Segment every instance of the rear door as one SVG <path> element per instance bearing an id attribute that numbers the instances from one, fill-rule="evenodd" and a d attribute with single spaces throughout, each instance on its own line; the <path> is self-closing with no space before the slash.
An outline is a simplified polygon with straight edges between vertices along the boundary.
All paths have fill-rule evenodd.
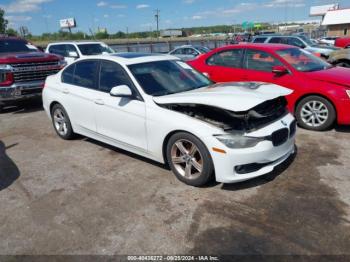
<path id="1" fill-rule="evenodd" d="M 215 53 L 209 57 L 205 62 L 204 60 L 204 65 L 201 71 L 208 74 L 211 80 L 218 82 L 245 81 L 245 71 L 242 67 L 242 62 L 244 50 L 243 48 L 235 48 L 233 49 L 229 49 Z"/>
<path id="2" fill-rule="evenodd" d="M 62 91 L 64 98 L 66 108 L 70 117 L 74 124 L 85 131 L 96 132 L 95 113 L 94 109 L 95 101 L 99 93 L 97 84 L 98 76 L 99 61 L 95 60 L 84 60 L 68 67 L 62 74 Z"/>

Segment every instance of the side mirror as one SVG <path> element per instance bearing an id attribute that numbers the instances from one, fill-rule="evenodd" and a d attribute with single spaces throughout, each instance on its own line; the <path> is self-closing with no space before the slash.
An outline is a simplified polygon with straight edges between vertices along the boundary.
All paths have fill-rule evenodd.
<path id="1" fill-rule="evenodd" d="M 272 69 L 272 73 L 273 73 L 277 76 L 281 76 L 289 73 L 288 69 L 284 66 L 274 66 Z"/>
<path id="2" fill-rule="evenodd" d="M 121 97 L 132 98 L 133 96 L 132 90 L 131 90 L 129 86 L 125 85 L 118 85 L 120 86 L 113 87 L 110 92 L 110 95 L 114 97 Z"/>
<path id="3" fill-rule="evenodd" d="M 79 58 L 79 56 L 77 52 L 75 51 L 70 51 L 68 54 L 69 57 L 74 58 Z"/>

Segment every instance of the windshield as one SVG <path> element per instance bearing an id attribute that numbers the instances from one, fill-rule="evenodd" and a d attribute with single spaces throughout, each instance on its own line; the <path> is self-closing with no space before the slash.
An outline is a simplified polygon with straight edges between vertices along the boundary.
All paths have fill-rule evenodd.
<path id="1" fill-rule="evenodd" d="M 38 50 L 37 48 L 26 41 L 18 39 L 2 39 L 4 40 L 0 40 L 0 53 L 8 53 L 27 52 L 37 52 Z"/>
<path id="2" fill-rule="evenodd" d="M 168 61 L 160 61 L 130 65 L 129 68 L 136 79 L 147 95 L 157 96 L 161 96 L 193 90 L 213 84 L 210 80 L 200 73 L 195 70 L 184 62 L 167 60 Z"/>
<path id="3" fill-rule="evenodd" d="M 307 43 L 307 45 L 312 46 L 316 44 L 314 43 L 307 37 L 303 35 L 302 35 L 297 36 L 303 40 L 303 41 Z"/>
<path id="4" fill-rule="evenodd" d="M 206 47 L 202 47 L 200 46 L 195 48 L 200 51 L 200 52 L 204 54 L 209 52 L 210 50 L 210 49 Z"/>
<path id="5" fill-rule="evenodd" d="M 318 71 L 328 69 L 332 66 L 323 60 L 306 51 L 302 49 L 295 48 L 292 48 L 288 49 L 278 50 L 277 53 L 279 55 L 284 59 L 292 66 L 297 70 L 303 72 L 307 72 Z"/>
<path id="6" fill-rule="evenodd" d="M 78 46 L 82 54 L 87 56 L 92 55 L 100 55 L 104 53 L 114 53 L 114 52 L 111 48 L 104 44 L 97 43 L 95 44 L 79 44 Z"/>

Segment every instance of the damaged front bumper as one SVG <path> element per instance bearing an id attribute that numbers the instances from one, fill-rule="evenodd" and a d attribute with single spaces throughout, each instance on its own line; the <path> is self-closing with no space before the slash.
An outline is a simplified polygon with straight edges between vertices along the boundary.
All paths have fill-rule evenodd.
<path id="1" fill-rule="evenodd" d="M 222 144 L 214 139 L 210 139 L 211 143 L 211 154 L 215 168 L 216 180 L 223 183 L 233 183 L 247 180 L 267 174 L 273 171 L 275 167 L 286 161 L 289 157 L 295 153 L 295 133 L 294 132 L 288 137 L 284 143 L 277 146 L 274 146 L 272 141 L 267 140 L 259 143 L 255 146 L 250 148 L 236 149 L 224 148 L 225 153 L 215 151 L 213 148 L 223 148 Z M 288 128 L 290 131 L 292 128 L 294 120 L 295 121 L 292 115 L 289 114 L 281 119 L 263 128 L 249 134 L 250 136 L 261 137 L 269 136 L 277 130 Z"/>

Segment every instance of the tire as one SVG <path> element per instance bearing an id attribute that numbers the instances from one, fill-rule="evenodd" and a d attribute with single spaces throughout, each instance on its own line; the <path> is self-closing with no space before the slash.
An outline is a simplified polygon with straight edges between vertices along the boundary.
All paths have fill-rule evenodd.
<path id="1" fill-rule="evenodd" d="M 75 137 L 69 117 L 63 106 L 59 104 L 55 104 L 52 109 L 51 111 L 51 115 L 53 126 L 58 136 L 65 140 L 69 140 L 74 138 Z"/>
<path id="2" fill-rule="evenodd" d="M 345 60 L 341 61 L 338 61 L 336 64 L 336 66 L 348 68 L 350 68 L 350 61 L 346 61 Z"/>
<path id="3" fill-rule="evenodd" d="M 308 96 L 300 101 L 296 109 L 296 117 L 299 125 L 304 128 L 309 130 L 320 131 L 324 131 L 329 129 L 335 123 L 336 117 L 336 112 L 334 106 L 326 99 L 322 97 L 318 96 Z"/>
<path id="4" fill-rule="evenodd" d="M 169 166 L 178 179 L 188 185 L 197 187 L 204 186 L 213 179 L 214 175 L 214 168 L 212 160 L 209 152 L 205 145 L 196 137 L 188 133 L 180 132 L 175 134 L 169 139 L 166 150 L 166 154 Z"/>

